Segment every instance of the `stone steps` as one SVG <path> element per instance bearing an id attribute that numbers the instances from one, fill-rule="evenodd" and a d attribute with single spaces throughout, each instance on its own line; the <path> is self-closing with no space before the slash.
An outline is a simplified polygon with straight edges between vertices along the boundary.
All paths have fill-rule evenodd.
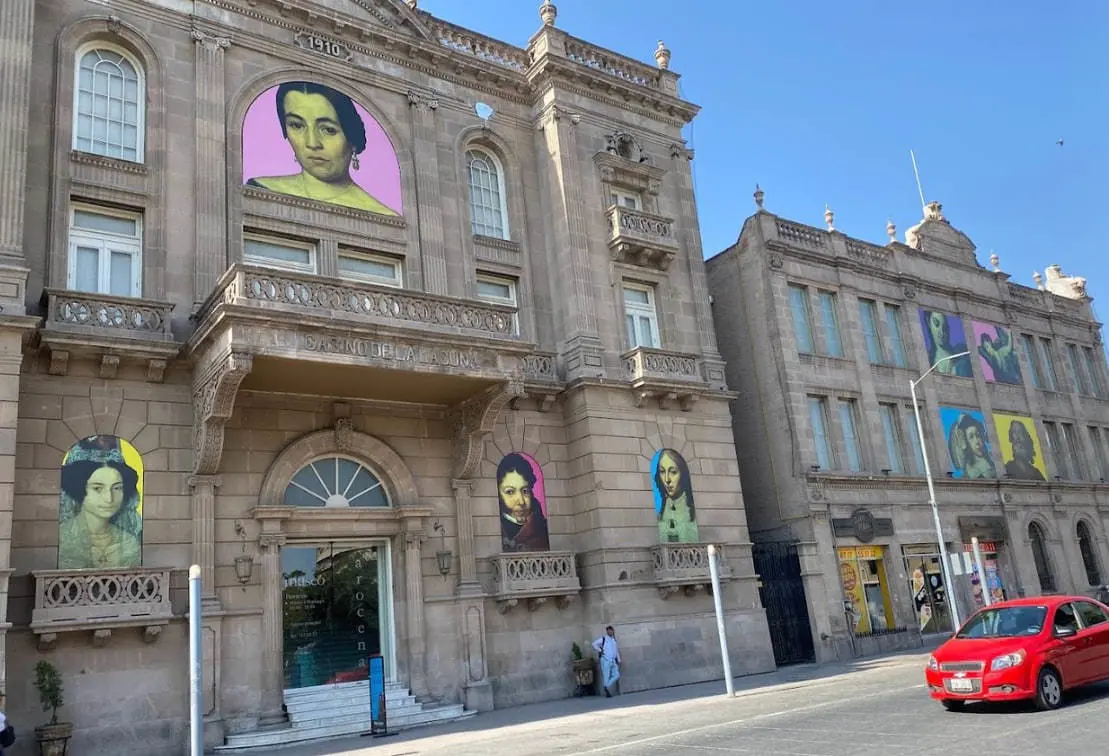
<path id="1" fill-rule="evenodd" d="M 227 736 L 225 744 L 215 747 L 216 751 L 222 753 L 246 752 L 263 748 L 270 749 L 317 740 L 352 736 L 368 732 L 371 724 L 371 703 L 367 681 L 285 691 L 285 702 L 290 722 L 287 726 Z M 421 704 L 401 683 L 386 684 L 386 707 L 388 728 L 390 732 L 427 725 L 453 721 L 471 716 L 460 704 Z"/>

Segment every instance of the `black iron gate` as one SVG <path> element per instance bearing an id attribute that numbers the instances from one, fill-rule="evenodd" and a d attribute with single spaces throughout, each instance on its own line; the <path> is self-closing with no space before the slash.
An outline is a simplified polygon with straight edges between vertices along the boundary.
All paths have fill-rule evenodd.
<path id="1" fill-rule="evenodd" d="M 812 632 L 796 546 L 788 542 L 765 542 L 753 544 L 753 555 L 754 567 L 760 578 L 760 597 L 766 612 L 776 662 L 778 666 L 815 661 L 815 655 Z"/>

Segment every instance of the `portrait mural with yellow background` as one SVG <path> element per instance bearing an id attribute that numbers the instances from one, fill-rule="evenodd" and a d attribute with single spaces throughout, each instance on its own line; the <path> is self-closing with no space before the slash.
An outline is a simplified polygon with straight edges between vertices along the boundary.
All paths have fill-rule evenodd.
<path id="1" fill-rule="evenodd" d="M 69 449 L 63 458 L 60 473 L 58 569 L 104 569 L 137 567 L 142 565 L 143 511 L 143 462 L 140 454 L 129 441 L 110 435 L 97 435 L 80 440 Z"/>
<path id="2" fill-rule="evenodd" d="M 1046 465 L 1034 421 L 1031 417 L 1026 416 L 994 412 L 993 416 L 1005 474 L 1014 479 L 1040 481 L 1047 481 Z"/>

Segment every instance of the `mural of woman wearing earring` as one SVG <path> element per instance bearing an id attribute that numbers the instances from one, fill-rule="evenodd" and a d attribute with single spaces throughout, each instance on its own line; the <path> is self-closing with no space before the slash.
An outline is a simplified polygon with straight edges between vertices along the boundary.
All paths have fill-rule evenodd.
<path id="1" fill-rule="evenodd" d="M 376 119 L 347 95 L 328 86 L 308 81 L 292 81 L 270 88 L 256 98 L 248 110 L 243 125 L 243 177 L 245 184 L 282 194 L 390 216 L 401 215 L 402 209 L 399 163 L 390 140 Z"/>
<path id="2" fill-rule="evenodd" d="M 498 493 L 503 550 L 507 552 L 550 550 L 544 482 L 542 471 L 538 463 L 528 455 L 516 451 L 505 455 L 499 463 L 496 476 Z"/>
<path id="3" fill-rule="evenodd" d="M 660 539 L 664 543 L 670 542 L 695 543 L 699 541 L 699 536 L 688 464 L 682 455 L 674 449 L 665 448 L 656 452 L 652 460 L 653 484 Z"/>
<path id="4" fill-rule="evenodd" d="M 142 529 L 143 466 L 141 456 L 131 444 L 115 436 L 99 435 L 86 438 L 73 445 L 63 459 L 60 474 L 59 538 L 58 569 L 103 569 L 137 567 L 142 563 Z"/>

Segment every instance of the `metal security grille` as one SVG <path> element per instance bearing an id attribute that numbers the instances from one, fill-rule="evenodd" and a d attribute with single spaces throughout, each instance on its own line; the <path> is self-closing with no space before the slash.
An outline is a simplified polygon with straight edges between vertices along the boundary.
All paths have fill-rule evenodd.
<path id="1" fill-rule="evenodd" d="M 812 632 L 796 546 L 788 542 L 768 542 L 755 544 L 753 548 L 753 558 L 755 569 L 760 577 L 760 598 L 766 612 L 776 662 L 778 666 L 815 661 L 815 653 Z"/>

